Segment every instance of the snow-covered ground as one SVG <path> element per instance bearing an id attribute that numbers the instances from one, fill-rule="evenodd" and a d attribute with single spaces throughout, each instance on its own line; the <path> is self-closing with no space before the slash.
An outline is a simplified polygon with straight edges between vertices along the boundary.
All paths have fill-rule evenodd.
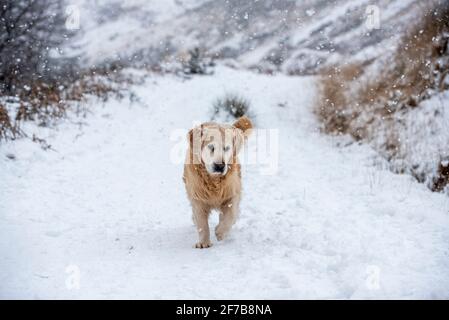
<path id="1" fill-rule="evenodd" d="M 80 120 L 72 116 L 46 137 L 54 150 L 42 151 L 38 145 L 25 139 L 0 145 L 0 298 L 182 298 L 186 299 L 247 298 L 295 299 L 302 298 L 449 298 L 449 197 L 432 192 L 408 175 L 393 175 L 367 146 L 351 145 L 336 149 L 336 144 L 348 141 L 324 136 L 317 131 L 312 111 L 315 89 L 314 78 L 260 75 L 219 67 L 215 75 L 183 80 L 174 76 L 148 75 L 144 84 L 131 87 L 142 103 L 109 100 L 104 106 L 92 102 L 88 107 L 92 110 L 81 127 L 72 122 Z M 243 178 L 244 190 L 240 217 L 229 238 L 219 244 L 213 236 L 213 247 L 202 250 L 192 248 L 197 238 L 182 180 L 182 162 L 172 161 L 185 131 L 197 122 L 209 120 L 212 100 L 227 92 L 238 92 L 252 100 L 252 114 L 258 128 L 278 129 L 279 142 L 279 166 L 276 174 L 268 175 L 257 164 L 244 165 Z M 255 148 L 258 138 L 249 139 L 249 148 Z M 214 214 L 211 225 L 215 225 L 218 219 Z"/>

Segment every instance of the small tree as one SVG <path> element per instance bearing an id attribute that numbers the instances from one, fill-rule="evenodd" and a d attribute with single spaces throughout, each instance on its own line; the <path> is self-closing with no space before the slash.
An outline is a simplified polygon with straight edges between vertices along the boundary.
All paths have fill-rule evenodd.
<path id="1" fill-rule="evenodd" d="M 15 94 L 18 87 L 33 83 L 36 79 L 43 80 L 51 76 L 57 65 L 51 57 L 51 49 L 58 49 L 66 36 L 65 19 L 62 0 L 0 0 L 0 93 Z"/>

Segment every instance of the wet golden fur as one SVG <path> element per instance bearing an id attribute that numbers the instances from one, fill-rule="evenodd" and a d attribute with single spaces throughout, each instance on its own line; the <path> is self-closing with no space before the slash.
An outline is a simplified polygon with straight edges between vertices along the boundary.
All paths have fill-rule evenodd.
<path id="1" fill-rule="evenodd" d="M 196 245 L 197 248 L 206 248 L 211 245 L 209 233 L 208 217 L 212 209 L 216 209 L 220 211 L 220 222 L 214 230 L 218 240 L 222 240 L 226 235 L 237 218 L 241 192 L 241 174 L 240 165 L 238 161 L 238 153 L 246 138 L 250 134 L 252 127 L 251 121 L 246 117 L 241 117 L 232 126 L 213 123 L 211 122 L 205 123 L 189 131 L 188 137 L 189 147 L 187 152 L 183 178 L 185 185 L 188 197 L 192 205 L 193 219 L 197 227 L 199 235 L 199 241 Z M 232 156 L 226 174 L 222 176 L 211 175 L 206 169 L 205 165 L 201 158 L 200 153 L 207 142 L 207 136 L 206 131 L 212 129 L 219 130 L 224 136 L 226 132 L 232 134 Z M 199 150 L 195 150 L 195 145 L 198 145 Z M 195 141 L 195 139 L 201 139 L 201 141 Z"/>

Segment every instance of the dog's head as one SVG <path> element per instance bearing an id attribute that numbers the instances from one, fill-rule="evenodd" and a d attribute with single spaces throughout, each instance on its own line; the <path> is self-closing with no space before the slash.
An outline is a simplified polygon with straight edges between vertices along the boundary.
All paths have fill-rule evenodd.
<path id="1" fill-rule="evenodd" d="M 248 118 L 242 117 L 232 125 L 224 125 L 210 122 L 202 124 L 190 130 L 188 134 L 188 140 L 190 145 L 191 161 L 195 164 L 204 165 L 209 175 L 216 176 L 225 176 L 232 164 L 236 162 L 238 153 L 243 145 L 245 137 L 249 135 L 252 124 Z M 242 127 L 242 123 L 247 125 Z"/>

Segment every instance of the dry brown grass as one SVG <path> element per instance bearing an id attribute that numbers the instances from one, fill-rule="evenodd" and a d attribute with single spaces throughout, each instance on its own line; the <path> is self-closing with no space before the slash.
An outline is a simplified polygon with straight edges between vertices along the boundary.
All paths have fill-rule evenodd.
<path id="1" fill-rule="evenodd" d="M 40 121 L 40 125 L 45 125 L 48 119 L 54 118 L 58 118 L 64 115 L 66 110 L 66 105 L 62 97 L 63 93 L 58 87 L 49 85 L 42 82 L 36 82 L 31 87 L 29 91 L 21 93 L 20 100 L 20 106 L 16 115 L 16 121 Z"/>
<path id="2" fill-rule="evenodd" d="M 16 131 L 14 127 L 11 122 L 10 118 L 6 109 L 4 106 L 0 105 L 0 140 L 10 138 L 8 137 L 14 136 Z"/>
<path id="3" fill-rule="evenodd" d="M 21 131 L 18 128 L 23 121 L 34 121 L 40 126 L 48 126 L 54 121 L 65 116 L 68 110 L 74 105 L 83 104 L 88 97 L 94 96 L 104 102 L 111 98 L 123 99 L 122 90 L 133 83 L 133 79 L 123 75 L 117 70 L 103 69 L 101 70 L 89 70 L 77 76 L 78 80 L 70 81 L 66 80 L 66 83 L 51 84 L 41 81 L 37 81 L 29 85 L 29 89 L 21 91 L 18 96 L 18 100 L 19 105 L 14 119 L 11 120 L 5 107 L 0 105 L 0 141 L 3 140 L 13 139 L 19 136 Z M 33 137 L 33 141 L 38 142 L 39 138 Z"/>
<path id="4" fill-rule="evenodd" d="M 324 131 L 331 134 L 348 134 L 357 140 L 363 140 L 368 142 L 382 134 L 384 143 L 378 150 L 388 161 L 399 157 L 401 142 L 397 135 L 397 124 L 394 116 L 396 112 L 406 112 L 408 108 L 416 108 L 420 102 L 431 97 L 433 92 L 449 89 L 443 82 L 444 78 L 449 72 L 447 65 L 440 64 L 440 57 L 449 55 L 446 51 L 448 47 L 448 38 L 444 36 L 449 30 L 449 1 L 437 1 L 423 13 L 422 19 L 408 34 L 404 35 L 395 52 L 374 78 L 370 73 L 375 70 L 373 61 L 368 61 L 363 64 L 350 63 L 342 66 L 337 66 L 323 71 L 320 89 L 320 96 L 316 111 L 318 117 L 322 123 Z M 437 185 L 430 188 L 441 191 L 442 186 L 448 183 L 446 169 L 439 168 L 440 178 L 436 177 Z M 423 180 L 417 175 L 417 180 Z"/>
<path id="5" fill-rule="evenodd" d="M 337 134 L 343 134 L 350 133 L 355 137 L 358 136 L 351 131 L 351 123 L 353 119 L 357 117 L 358 110 L 354 108 L 347 108 L 350 104 L 350 100 L 347 96 L 348 91 L 352 82 L 358 78 L 362 74 L 363 70 L 362 65 L 350 64 L 342 67 L 336 67 L 324 70 L 320 89 L 320 95 L 321 99 L 318 112 L 319 117 L 323 123 L 325 132 Z"/>
<path id="6" fill-rule="evenodd" d="M 379 103 L 384 104 L 385 114 L 389 114 L 394 111 L 391 105 L 385 104 L 386 100 L 393 100 L 396 105 L 403 107 L 416 107 L 418 103 L 424 99 L 428 98 L 428 89 L 443 89 L 441 82 L 442 76 L 447 70 L 441 70 L 438 60 L 442 55 L 446 54 L 447 40 L 442 35 L 449 30 L 449 9 L 446 2 L 436 13 L 432 10 L 425 11 L 421 22 L 408 34 L 404 36 L 393 57 L 391 67 L 383 70 L 381 76 L 366 85 L 364 89 L 359 92 L 359 99 L 360 103 Z"/>

